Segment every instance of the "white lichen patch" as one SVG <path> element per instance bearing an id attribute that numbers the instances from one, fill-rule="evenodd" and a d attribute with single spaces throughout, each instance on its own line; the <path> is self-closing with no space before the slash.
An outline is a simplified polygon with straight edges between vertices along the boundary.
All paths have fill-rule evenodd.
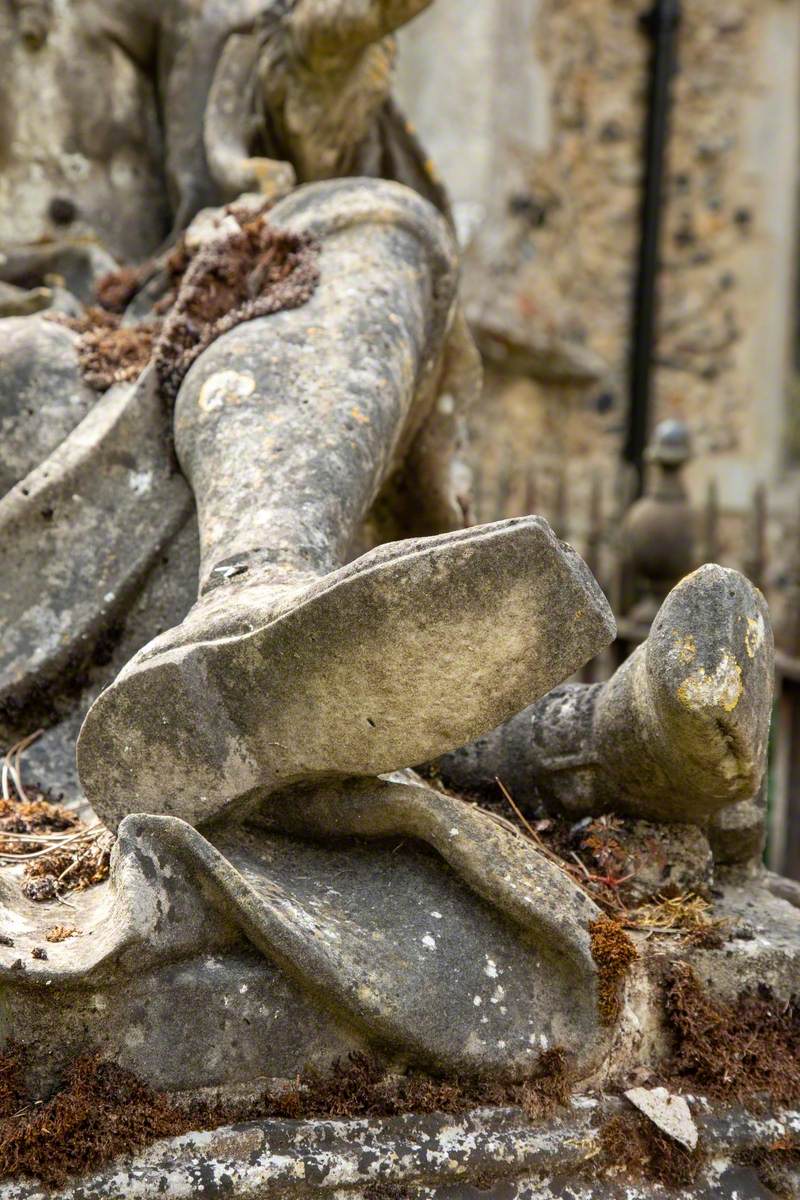
<path id="1" fill-rule="evenodd" d="M 221 408 L 226 404 L 238 403 L 252 394 L 256 386 L 254 377 L 250 374 L 228 369 L 212 374 L 203 385 L 198 398 L 198 405 L 203 412 L 211 412 Z"/>
<path id="2" fill-rule="evenodd" d="M 132 472 L 128 478 L 128 487 L 137 495 L 145 495 L 153 488 L 154 475 L 154 471 L 142 471 L 140 472 Z"/>
<path id="3" fill-rule="evenodd" d="M 421 940 L 423 945 L 432 950 L 436 950 L 436 942 L 434 937 L 430 933 L 426 933 Z"/>
<path id="4" fill-rule="evenodd" d="M 739 702 L 743 691 L 742 670 L 739 664 L 730 652 L 725 650 L 715 671 L 709 675 L 702 666 L 685 679 L 678 689 L 677 695 L 680 702 L 687 708 L 693 711 L 700 711 L 710 708 L 721 708 L 727 712 L 733 711 Z"/>

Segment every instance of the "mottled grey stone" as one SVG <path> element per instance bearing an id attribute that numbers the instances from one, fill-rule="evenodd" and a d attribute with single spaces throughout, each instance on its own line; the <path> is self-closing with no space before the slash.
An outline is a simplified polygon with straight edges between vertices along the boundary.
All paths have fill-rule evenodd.
<path id="1" fill-rule="evenodd" d="M 697 1112 L 702 1142 L 710 1153 L 710 1164 L 700 1168 L 697 1180 L 677 1190 L 617 1176 L 592 1178 L 590 1155 L 597 1152 L 600 1125 L 619 1111 L 619 1102 L 607 1097 L 579 1096 L 567 1114 L 532 1127 L 516 1109 L 485 1109 L 458 1116 L 445 1114 L 409 1115 L 383 1119 L 254 1122 L 162 1141 L 131 1159 L 122 1159 L 55 1192 L 45 1192 L 35 1181 L 8 1183 L 0 1187 L 2 1200 L 46 1200 L 47 1195 L 69 1200 L 111 1200 L 119 1196 L 139 1200 L 165 1194 L 176 1200 L 215 1200 L 220 1194 L 246 1200 L 332 1196 L 366 1200 L 382 1192 L 414 1200 L 626 1200 L 771 1200 L 775 1196 L 759 1180 L 755 1170 L 734 1165 L 734 1157 L 765 1147 L 800 1130 L 800 1114 L 792 1110 L 763 1115 L 724 1109 Z"/>
<path id="2" fill-rule="evenodd" d="M 413 783 L 356 783 L 284 798 L 285 816 L 269 806 L 269 829 L 254 826 L 215 832 L 210 841 L 175 818 L 135 816 L 121 824 L 109 882 L 73 899 L 78 936 L 49 946 L 46 962 L 30 954 L 54 921 L 54 908 L 25 901 L 9 875 L 0 876 L 0 927 L 15 945 L 0 947 L 0 1003 L 5 1037 L 37 1048 L 30 1056 L 31 1086 L 44 1091 L 75 1054 L 93 1047 L 169 1090 L 254 1083 L 269 1077 L 291 1077 L 309 1064 L 325 1065 L 348 1050 L 368 1048 L 389 1059 L 440 1070 L 480 1072 L 501 1077 L 530 1070 L 544 1050 L 560 1045 L 569 1052 L 573 1073 L 584 1074 L 600 1065 L 610 1037 L 598 1019 L 597 975 L 588 934 L 598 909 L 563 873 L 481 812 Z"/>
<path id="3" fill-rule="evenodd" d="M 723 809 L 712 818 L 708 832 L 715 863 L 724 866 L 738 866 L 757 865 L 762 862 L 766 839 L 766 789 L 763 783 L 759 794 L 752 799 L 742 800 Z"/>
<path id="4" fill-rule="evenodd" d="M 614 810 L 649 819 L 706 824 L 715 813 L 757 794 L 765 770 L 773 683 L 773 640 L 765 598 L 739 572 L 709 564 L 692 573 L 673 589 L 659 611 L 648 638 L 605 684 L 564 684 L 498 730 L 441 762 L 443 777 L 455 786 L 484 789 L 499 775 L 520 801 L 533 803 L 538 797 L 573 816 Z"/>
<path id="5" fill-rule="evenodd" d="M 93 407 L 97 396 L 81 379 L 76 347 L 77 335 L 65 328 L 38 316 L 9 318 L 0 321 L 0 498 L 51 454 Z"/>
<path id="6" fill-rule="evenodd" d="M 75 685 L 113 623 L 124 613 L 153 563 L 191 511 L 191 497 L 170 453 L 167 418 L 148 370 L 137 385 L 114 387 L 102 397 L 42 464 L 34 468 L 0 500 L 0 550 L 5 565 L 0 590 L 5 632 L 0 650 L 0 729 L 7 740 L 52 720 L 55 694 L 65 678 Z"/>
<path id="7" fill-rule="evenodd" d="M 419 762 L 470 739 L 551 688 L 610 641 L 615 628 L 606 601 L 583 561 L 537 517 L 384 545 L 343 566 L 368 512 L 428 417 L 440 392 L 445 338 L 455 314 L 456 251 L 444 220 L 415 193 L 396 184 L 363 180 L 304 187 L 272 210 L 273 223 L 320 238 L 320 285 L 306 306 L 243 324 L 215 342 L 192 368 L 177 399 L 176 450 L 197 497 L 201 545 L 201 599 L 184 622 L 143 649 L 91 708 L 77 745 L 81 781 L 97 813 L 112 828 L 129 812 L 171 813 L 196 824 L 215 816 L 255 788 L 275 791 L 296 782 L 338 775 L 375 775 Z"/>

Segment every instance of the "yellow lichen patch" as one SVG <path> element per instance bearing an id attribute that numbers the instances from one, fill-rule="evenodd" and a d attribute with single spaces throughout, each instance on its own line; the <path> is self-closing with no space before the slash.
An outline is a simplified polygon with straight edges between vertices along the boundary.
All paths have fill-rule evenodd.
<path id="1" fill-rule="evenodd" d="M 351 410 L 351 415 L 358 423 L 365 424 L 369 423 L 369 417 L 365 414 L 355 405 Z"/>
<path id="2" fill-rule="evenodd" d="M 756 617 L 747 617 L 747 627 L 744 637 L 746 652 L 751 659 L 754 658 L 755 654 L 764 642 L 764 623 L 763 618 L 760 614 Z"/>
<path id="3" fill-rule="evenodd" d="M 45 934 L 45 940 L 51 943 L 58 943 L 78 935 L 78 931 L 74 926 L 56 925 L 49 929 Z"/>
<path id="4" fill-rule="evenodd" d="M 690 664 L 696 657 L 697 651 L 696 641 L 692 635 L 682 635 L 678 630 L 674 629 L 673 632 L 676 650 L 679 660 L 686 665 Z"/>
<path id="5" fill-rule="evenodd" d="M 692 711 L 715 707 L 731 713 L 736 707 L 743 692 L 742 669 L 734 657 L 726 649 L 723 653 L 717 668 L 710 675 L 702 667 L 686 678 L 678 689 L 677 695 L 680 702 Z"/>

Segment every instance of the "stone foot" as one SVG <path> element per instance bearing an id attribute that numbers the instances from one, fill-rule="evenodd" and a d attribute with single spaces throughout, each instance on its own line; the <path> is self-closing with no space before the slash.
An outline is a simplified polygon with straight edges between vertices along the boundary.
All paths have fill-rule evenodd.
<path id="1" fill-rule="evenodd" d="M 167 813 L 196 824 L 214 817 L 255 788 L 268 793 L 296 782 L 335 775 L 376 775 L 438 755 L 492 727 L 573 672 L 614 637 L 613 619 L 600 589 L 579 556 L 557 539 L 545 521 L 530 517 L 431 538 L 389 544 L 320 579 L 283 587 L 241 574 L 203 598 L 180 626 L 144 648 L 91 707 L 78 741 L 78 764 L 83 788 L 101 819 L 114 828 L 128 812 Z"/>
<path id="2" fill-rule="evenodd" d="M 706 824 L 715 813 L 757 794 L 765 769 L 773 683 L 773 639 L 764 597 L 739 572 L 708 564 L 676 585 L 661 607 L 648 638 L 604 685 L 563 685 L 489 735 L 441 760 L 442 777 L 453 786 L 476 790 L 496 788 L 495 777 L 500 777 L 520 803 L 538 798 L 574 816 L 613 810 L 648 819 Z"/>

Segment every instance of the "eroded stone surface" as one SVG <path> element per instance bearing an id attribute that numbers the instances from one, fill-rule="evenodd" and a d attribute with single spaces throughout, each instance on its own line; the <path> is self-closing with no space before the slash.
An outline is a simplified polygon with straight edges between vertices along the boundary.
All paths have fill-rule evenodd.
<path id="1" fill-rule="evenodd" d="M 517 1110 L 488 1109 L 457 1117 L 438 1115 L 347 1121 L 266 1121 L 190 1134 L 157 1144 L 132 1160 L 122 1160 L 53 1194 L 28 1181 L 0 1186 L 2 1200 L 42 1200 L 55 1194 L 66 1200 L 103 1200 L 122 1195 L 140 1200 L 164 1193 L 179 1200 L 230 1195 L 240 1200 L 321 1195 L 367 1200 L 379 1190 L 398 1191 L 411 1200 L 471 1200 L 480 1196 L 501 1200 L 663 1200 L 680 1195 L 684 1200 L 770 1200 L 774 1195 L 759 1180 L 753 1169 L 734 1166 L 734 1156 L 767 1146 L 800 1130 L 800 1114 L 790 1111 L 760 1116 L 727 1110 L 700 1112 L 701 1137 L 712 1158 L 695 1182 L 672 1190 L 649 1182 L 591 1176 L 591 1155 L 598 1150 L 598 1128 L 619 1109 L 613 1100 L 577 1096 L 570 1114 L 532 1128 Z"/>
<path id="2" fill-rule="evenodd" d="M 573 1072 L 585 1073 L 600 1063 L 608 1038 L 597 1015 L 596 967 L 590 952 L 589 927 L 599 910 L 564 874 L 481 812 L 415 785 L 376 782 L 311 797 L 286 797 L 298 831 L 281 833 L 246 827 L 215 835 L 212 843 L 175 818 L 132 817 L 122 824 L 108 883 L 74 898 L 77 936 L 48 947 L 47 961 L 32 956 L 53 921 L 53 908 L 26 902 L 10 876 L 0 877 L 0 926 L 13 945 L 0 945 L 0 988 L 9 1038 L 37 1048 L 30 1065 L 34 1087 L 45 1088 L 71 1058 L 93 1046 L 162 1088 L 181 1089 L 242 1084 L 267 1076 L 292 1077 L 309 1064 L 325 1065 L 348 1050 L 368 1047 L 390 1059 L 448 1071 L 477 1070 L 499 1077 L 530 1069 L 544 1051 L 560 1045 L 569 1051 Z"/>
<path id="3" fill-rule="evenodd" d="M 755 797 L 765 769 L 773 683 L 773 639 L 764 597 L 739 572 L 709 564 L 683 579 L 662 605 L 649 636 L 606 684 L 565 684 L 500 729 L 443 761 L 443 775 L 457 786 L 482 788 L 498 774 L 522 802 L 541 798 L 574 816 L 613 810 L 649 819 L 707 824 L 709 818 L 729 806 Z"/>

